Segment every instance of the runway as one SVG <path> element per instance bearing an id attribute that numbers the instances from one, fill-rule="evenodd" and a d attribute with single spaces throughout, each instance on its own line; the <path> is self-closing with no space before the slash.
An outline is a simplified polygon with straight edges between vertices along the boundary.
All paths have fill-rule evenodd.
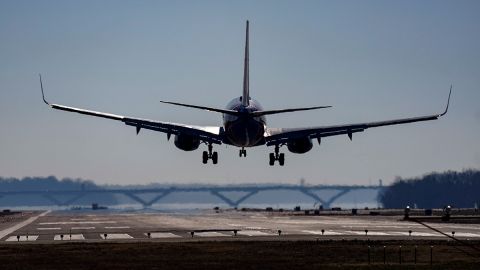
<path id="1" fill-rule="evenodd" d="M 416 223 L 403 221 L 401 216 L 348 216 L 344 215 L 336 216 L 331 215 L 309 216 L 275 212 L 239 211 L 232 210 L 224 211 L 205 210 L 185 213 L 164 213 L 152 211 L 126 212 L 119 212 L 104 210 L 100 211 L 68 211 L 44 212 L 25 220 L 10 224 L 0 230 L 0 242 L 7 243 L 55 243 L 69 241 L 75 242 L 136 241 L 164 241 L 168 242 L 218 240 L 239 241 L 243 240 L 254 241 L 327 239 L 338 240 L 344 239 L 349 240 L 354 239 L 401 240 L 414 239 L 422 240 L 429 239 L 436 240 L 449 239 L 448 237 Z M 435 223 L 427 223 L 442 232 L 460 239 L 480 240 L 480 226 L 475 224 Z"/>

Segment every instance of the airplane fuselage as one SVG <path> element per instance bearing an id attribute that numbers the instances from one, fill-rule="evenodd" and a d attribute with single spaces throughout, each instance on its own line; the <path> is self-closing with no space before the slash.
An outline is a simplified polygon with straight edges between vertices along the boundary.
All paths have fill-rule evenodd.
<path id="1" fill-rule="evenodd" d="M 226 143 L 240 147 L 252 147 L 263 143 L 264 137 L 264 133 L 266 129 L 266 120 L 265 116 L 253 117 L 247 113 L 258 111 L 264 110 L 258 101 L 250 99 L 248 107 L 243 105 L 241 99 L 243 97 L 239 97 L 232 100 L 227 104 L 226 109 L 241 112 L 246 114 L 238 116 L 227 114 L 223 114 L 223 124 L 227 141 Z"/>

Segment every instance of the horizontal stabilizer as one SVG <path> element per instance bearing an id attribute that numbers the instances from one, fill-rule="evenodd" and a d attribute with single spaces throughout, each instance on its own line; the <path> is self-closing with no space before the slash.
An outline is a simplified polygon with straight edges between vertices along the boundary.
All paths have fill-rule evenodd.
<path id="1" fill-rule="evenodd" d="M 222 109 L 215 108 L 203 106 L 193 105 L 181 103 L 165 101 L 159 101 L 162 103 L 180 106 L 191 108 L 200 109 L 215 112 L 238 116 L 248 114 L 254 117 L 260 117 L 260 116 L 276 114 L 290 112 L 302 111 L 318 109 L 329 108 L 333 106 L 318 106 L 314 107 L 294 108 L 289 109 L 271 110 L 267 110 L 248 112 L 239 112 L 234 110 Z"/>
<path id="2" fill-rule="evenodd" d="M 221 113 L 233 115 L 239 116 L 239 112 L 232 110 L 225 109 L 221 109 L 209 107 L 193 105 L 181 103 L 165 101 L 159 101 L 162 103 L 180 106 L 191 108 L 201 109 L 204 110 Z"/>
<path id="3" fill-rule="evenodd" d="M 329 108 L 333 106 L 317 106 L 315 107 L 310 107 L 298 108 L 286 109 L 274 110 L 270 110 L 256 111 L 251 113 L 252 115 L 256 117 L 260 116 L 276 114 L 283 113 L 300 111 L 313 110 L 318 109 Z"/>

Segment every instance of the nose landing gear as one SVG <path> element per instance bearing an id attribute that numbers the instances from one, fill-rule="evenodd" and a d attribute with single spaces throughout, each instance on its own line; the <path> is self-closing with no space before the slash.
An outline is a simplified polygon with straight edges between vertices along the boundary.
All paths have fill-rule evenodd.
<path id="1" fill-rule="evenodd" d="M 275 161 L 279 161 L 278 162 L 280 166 L 284 166 L 285 158 L 285 157 L 284 153 L 279 153 L 279 149 L 280 147 L 279 145 L 275 145 L 275 152 L 269 154 L 269 165 L 272 166 L 274 165 Z"/>
<path id="2" fill-rule="evenodd" d="M 215 164 L 219 163 L 218 162 L 218 154 L 217 152 L 213 152 L 213 147 L 211 143 L 208 143 L 208 153 L 207 151 L 203 151 L 202 160 L 204 165 L 205 164 L 207 163 L 209 159 L 212 159 L 212 163 Z"/>
<path id="3" fill-rule="evenodd" d="M 239 156 L 241 157 L 243 157 L 241 156 L 246 157 L 247 153 L 246 152 L 246 148 L 245 150 L 243 146 L 242 149 L 239 150 Z"/>

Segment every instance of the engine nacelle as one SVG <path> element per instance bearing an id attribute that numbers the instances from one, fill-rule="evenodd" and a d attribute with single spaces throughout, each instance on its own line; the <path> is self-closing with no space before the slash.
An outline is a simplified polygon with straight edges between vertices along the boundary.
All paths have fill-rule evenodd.
<path id="1" fill-rule="evenodd" d="M 306 138 L 303 138 L 291 140 L 288 142 L 287 143 L 288 150 L 293 153 L 302 154 L 307 152 L 311 150 L 313 146 L 312 140 L 310 138 L 304 137 Z"/>
<path id="2" fill-rule="evenodd" d="M 195 150 L 199 147 L 200 141 L 197 137 L 192 136 L 188 135 L 175 135 L 174 139 L 174 143 L 176 147 L 182 150 L 187 151 L 191 151 Z"/>

